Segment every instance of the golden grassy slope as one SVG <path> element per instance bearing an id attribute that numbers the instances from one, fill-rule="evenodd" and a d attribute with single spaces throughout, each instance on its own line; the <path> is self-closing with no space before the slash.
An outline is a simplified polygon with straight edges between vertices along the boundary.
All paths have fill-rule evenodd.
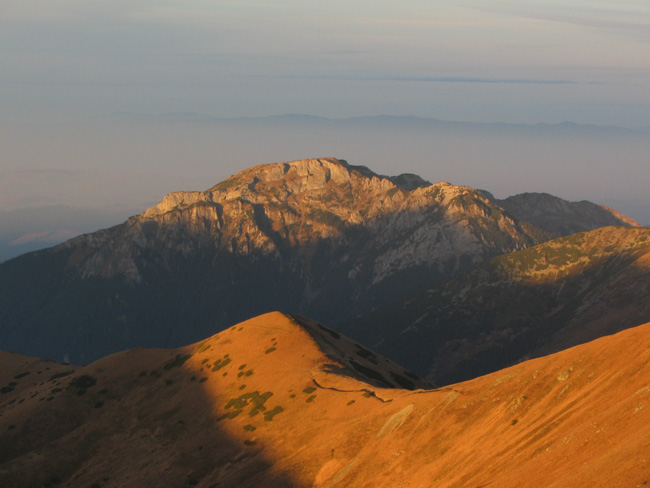
<path id="1" fill-rule="evenodd" d="M 314 325 L 275 312 L 244 322 L 195 345 L 175 350 L 134 350 L 110 356 L 81 369 L 4 353 L 0 358 L 0 386 L 15 388 L 0 395 L 0 486 L 164 487 L 283 486 L 438 486 L 443 487 L 586 486 L 636 486 L 650 482 L 650 346 L 650 324 L 451 387 L 432 391 L 379 388 L 361 380 L 353 361 L 366 376 L 380 372 L 386 380 L 402 374 L 398 368 L 365 351 L 333 334 L 328 345 L 317 347 L 327 336 L 317 333 Z M 55 373 L 74 371 L 68 376 L 50 379 Z"/>

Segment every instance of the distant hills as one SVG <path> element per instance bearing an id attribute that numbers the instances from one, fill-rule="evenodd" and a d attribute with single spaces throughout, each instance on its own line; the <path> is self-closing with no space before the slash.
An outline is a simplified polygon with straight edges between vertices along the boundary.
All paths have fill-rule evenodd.
<path id="1" fill-rule="evenodd" d="M 352 127 L 353 126 L 366 128 L 372 126 L 376 127 L 389 126 L 393 128 L 400 126 L 411 129 L 434 129 L 465 130 L 470 129 L 487 131 L 509 129 L 519 133 L 527 132 L 531 133 L 552 132 L 566 134 L 570 132 L 586 134 L 640 134 L 647 132 L 650 128 L 630 128 L 589 124 L 580 124 L 568 121 L 557 123 L 537 123 L 527 124 L 521 123 L 453 121 L 428 117 L 389 115 L 361 116 L 335 119 L 316 115 L 298 113 L 274 115 L 266 117 L 217 117 L 198 112 L 171 112 L 159 114 L 122 111 L 110 113 L 106 117 L 110 120 L 131 121 L 142 121 L 142 120 L 180 123 L 191 122 L 204 124 L 211 123 L 234 122 L 258 123 L 263 124 L 269 122 L 285 124 L 336 125 Z"/>
<path id="2" fill-rule="evenodd" d="M 312 321 L 274 312 L 246 321 L 197 343 L 177 349 L 136 349 L 109 356 L 82 368 L 8 353 L 0 353 L 0 484 L 4 487 L 78 486 L 99 488 L 139 486 L 176 487 L 324 487 L 393 486 L 508 487 L 534 486 L 609 487 L 643 486 L 650 482 L 645 455 L 650 449 L 649 324 L 466 382 L 435 390 L 407 389 L 422 384 L 418 378 L 362 346 Z M 383 383 L 404 382 L 408 387 L 384 387 Z"/>
<path id="3" fill-rule="evenodd" d="M 204 191 L 170 193 L 157 205 L 115 227 L 78 237 L 51 249 L 28 254 L 0 264 L 0 293 L 5 303 L 0 312 L 1 349 L 84 364 L 109 353 L 137 346 L 174 346 L 204 337 L 246 318 L 276 309 L 297 312 L 332 325 L 353 319 L 493 257 L 523 249 L 551 239 L 561 231 L 569 232 L 613 224 L 632 225 L 636 223 L 608 209 L 585 203 L 570 203 L 549 195 L 543 197 L 551 213 L 535 214 L 536 205 L 524 203 L 541 197 L 532 193 L 515 198 L 512 214 L 487 192 L 443 182 L 431 184 L 415 175 L 383 176 L 341 160 L 326 158 L 260 165 L 241 172 Z"/>

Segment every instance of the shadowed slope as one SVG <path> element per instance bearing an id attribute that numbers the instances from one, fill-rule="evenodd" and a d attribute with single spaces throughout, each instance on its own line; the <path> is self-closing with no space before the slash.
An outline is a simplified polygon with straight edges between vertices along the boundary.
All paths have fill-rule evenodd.
<path id="1" fill-rule="evenodd" d="M 0 480 L 3 486 L 161 486 L 233 487 L 238 486 L 378 486 L 503 487 L 542 486 L 549 487 L 638 486 L 650 481 L 647 455 L 650 444 L 650 324 L 461 384 L 433 391 L 378 388 L 360 380 L 350 362 L 372 357 L 352 343 L 311 322 L 273 312 L 244 322 L 197 344 L 176 350 L 135 350 L 114 355 L 81 369 L 58 365 L 50 370 L 74 371 L 57 386 L 63 390 L 52 394 L 53 380 L 25 382 L 44 362 L 13 355 L 2 355 L 1 384 L 16 381 L 15 390 L 2 394 L 0 412 L 3 451 Z M 374 354 L 375 370 L 387 379 L 396 368 Z M 49 420 L 53 432 L 31 429 L 37 420 Z M 28 399 L 35 392 L 54 396 L 53 400 Z M 31 448 L 11 452 L 18 439 Z M 68 411 L 76 418 L 51 423 Z M 31 373 L 11 381 L 27 368 Z"/>
<path id="2" fill-rule="evenodd" d="M 650 228 L 607 227 L 554 240 L 522 251 L 501 256 L 360 319 L 340 327 L 348 334 L 438 385 L 453 383 L 491 372 L 523 360 L 559 351 L 650 320 Z"/>
<path id="3" fill-rule="evenodd" d="M 639 227 L 639 223 L 615 210 L 588 201 L 570 202 L 546 193 L 521 193 L 496 202 L 513 216 L 554 234 L 564 236 L 579 232 L 589 231 L 600 227 L 613 226 L 622 226 Z"/>
<path id="4" fill-rule="evenodd" d="M 228 435 L 216 421 L 213 399 L 206 395 L 196 376 L 180 367 L 193 347 L 178 350 L 132 350 L 107 357 L 83 368 L 67 366 L 3 353 L 0 359 L 6 366 L 1 373 L 3 385 L 10 379 L 17 383 L 15 390 L 0 397 L 0 485 L 9 488 L 64 486 L 69 487 L 196 487 L 202 479 L 228 479 L 229 483 L 220 486 L 241 486 L 257 475 L 263 474 L 264 486 L 279 487 L 300 486 L 280 474 L 268 473 L 274 461 Z"/>

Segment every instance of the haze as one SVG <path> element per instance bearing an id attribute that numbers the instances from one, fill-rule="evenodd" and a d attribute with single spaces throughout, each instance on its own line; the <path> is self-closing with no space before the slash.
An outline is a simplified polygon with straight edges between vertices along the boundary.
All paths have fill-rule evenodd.
<path id="1" fill-rule="evenodd" d="M 341 157 L 384 174 L 412 172 L 432 181 L 444 180 L 490 190 L 499 197 L 527 191 L 545 191 L 570 200 L 586 199 L 616 208 L 645 224 L 650 223 L 650 199 L 647 195 L 650 113 L 650 5 L 645 0 L 616 2 L 590 1 L 513 1 L 365 2 L 153 1 L 5 0 L 0 11 L 0 212 L 0 247 L 14 242 L 11 253 L 0 254 L 0 260 L 18 252 L 26 242 L 47 245 L 75 233 L 114 224 L 160 200 L 167 191 L 205 189 L 229 175 L 254 164 L 323 156 Z M 326 118 L 268 117 L 291 113 L 307 114 Z M 463 124 L 443 124 L 436 120 L 467 121 Z"/>

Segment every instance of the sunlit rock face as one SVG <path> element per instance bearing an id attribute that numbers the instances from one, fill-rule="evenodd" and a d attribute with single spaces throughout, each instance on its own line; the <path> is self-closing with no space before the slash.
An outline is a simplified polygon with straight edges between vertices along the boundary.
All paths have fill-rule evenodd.
<path id="1" fill-rule="evenodd" d="M 371 276 L 373 283 L 378 283 L 395 273 L 421 265 L 431 265 L 443 274 L 457 270 L 463 262 L 476 263 L 488 256 L 523 248 L 540 240 L 542 233 L 511 218 L 481 193 L 471 188 L 441 182 L 433 185 L 414 175 L 387 177 L 377 175 L 366 168 L 350 166 L 346 162 L 334 159 L 314 159 L 257 166 L 239 173 L 203 192 L 178 192 L 167 195 L 158 205 L 131 219 L 118 229 L 81 237 L 66 244 L 74 250 L 75 267 L 85 276 L 121 277 L 136 282 L 142 279 L 136 262 L 143 249 L 151 249 L 163 256 L 168 253 L 191 254 L 205 249 L 244 256 L 264 256 L 286 261 L 289 266 L 309 275 L 313 275 L 309 261 L 316 245 L 326 242 L 340 247 L 345 262 L 350 262 L 350 253 L 359 252 L 372 259 L 364 263 L 358 256 L 350 270 L 355 277 L 362 271 Z"/>
<path id="2" fill-rule="evenodd" d="M 171 193 L 157 205 L 115 227 L 75 238 L 57 247 L 23 256 L 0 266 L 0 290 L 7 304 L 0 312 L 4 348 L 61 360 L 67 353 L 73 362 L 83 362 L 132 346 L 173 346 L 193 340 L 270 309 L 301 313 L 331 325 L 355 317 L 494 256 L 525 248 L 551 238 L 552 234 L 515 217 L 502 208 L 489 193 L 444 182 L 431 184 L 414 175 L 384 176 L 332 157 L 261 165 L 240 172 L 205 191 Z"/>

